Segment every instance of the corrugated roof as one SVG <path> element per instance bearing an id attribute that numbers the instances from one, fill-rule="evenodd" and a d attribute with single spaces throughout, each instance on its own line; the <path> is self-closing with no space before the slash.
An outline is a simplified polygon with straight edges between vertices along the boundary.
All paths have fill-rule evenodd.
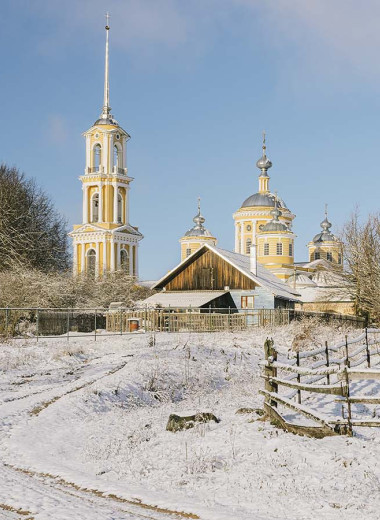
<path id="1" fill-rule="evenodd" d="M 153 288 L 165 281 L 165 279 L 171 276 L 185 264 L 191 261 L 191 259 L 194 255 L 198 254 L 201 249 L 206 248 L 213 251 L 228 262 L 253 281 L 260 286 L 265 288 L 277 297 L 284 298 L 289 300 L 298 301 L 300 296 L 298 292 L 293 290 L 280 280 L 271 272 L 259 263 L 257 263 L 257 275 L 254 275 L 250 270 L 250 257 L 242 254 L 233 252 L 216 247 L 209 244 L 204 244 L 202 247 L 193 253 L 158 281 Z"/>
<path id="2" fill-rule="evenodd" d="M 206 304 L 219 297 L 227 293 L 229 291 L 177 291 L 169 292 L 163 291 L 153 295 L 144 300 L 144 304 L 153 305 L 160 305 L 164 307 L 199 307 Z"/>

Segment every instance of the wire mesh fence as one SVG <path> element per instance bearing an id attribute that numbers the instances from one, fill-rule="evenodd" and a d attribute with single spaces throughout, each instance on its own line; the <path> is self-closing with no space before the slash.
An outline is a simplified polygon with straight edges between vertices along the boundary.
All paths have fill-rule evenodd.
<path id="1" fill-rule="evenodd" d="M 73 337 L 86 336 L 97 338 L 97 334 L 117 335 L 146 332 L 198 332 L 241 331 L 256 327 L 287 325 L 294 320 L 298 320 L 304 317 L 317 317 L 323 321 L 328 322 L 350 323 L 354 327 L 361 328 L 365 326 L 365 320 L 359 317 L 335 314 L 306 312 L 289 309 L 248 309 L 226 308 L 151 308 L 145 307 L 127 308 L 123 307 L 111 309 L 93 308 L 0 308 L 0 335 L 4 337 L 28 337 L 37 339 L 49 337 L 49 338 L 66 336 L 68 340 Z"/>

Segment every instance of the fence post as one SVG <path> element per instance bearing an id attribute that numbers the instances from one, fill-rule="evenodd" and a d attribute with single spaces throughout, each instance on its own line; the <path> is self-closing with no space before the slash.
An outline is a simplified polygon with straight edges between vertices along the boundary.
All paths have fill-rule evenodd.
<path id="1" fill-rule="evenodd" d="M 123 329 L 122 324 L 123 326 L 122 321 L 122 310 L 120 307 L 120 335 L 122 335 L 122 327 Z"/>
<path id="2" fill-rule="evenodd" d="M 39 310 L 37 307 L 36 312 L 36 340 L 38 343 L 39 337 Z"/>
<path id="3" fill-rule="evenodd" d="M 325 341 L 325 347 L 326 363 L 326 367 L 329 367 L 329 356 L 328 343 L 329 342 Z M 329 386 L 330 382 L 330 374 L 327 374 L 327 383 Z"/>
<path id="4" fill-rule="evenodd" d="M 277 369 L 271 366 L 273 362 L 277 360 L 277 352 L 274 347 L 274 343 L 272 339 L 267 338 L 264 344 L 265 358 L 266 362 L 265 369 L 265 377 L 266 375 L 265 384 L 265 390 L 276 393 L 278 392 L 278 387 L 277 383 L 271 382 L 270 378 L 277 377 Z M 265 399 L 265 404 L 271 405 L 273 407 L 277 407 L 277 402 L 266 396 Z"/>
<path id="5" fill-rule="evenodd" d="M 349 358 L 348 340 L 346 334 L 345 339 L 345 347 L 346 353 L 344 373 L 345 377 L 346 387 L 347 413 L 348 412 L 347 422 L 348 428 L 348 435 L 351 436 L 353 435 L 352 424 L 352 420 L 351 422 L 352 416 L 349 386 L 349 379 L 348 370 L 350 365 Z"/>
<path id="6" fill-rule="evenodd" d="M 371 367 L 370 352 L 368 338 L 368 330 L 366 326 L 365 331 L 366 349 L 367 361 L 367 365 L 369 369 Z"/>
<path id="7" fill-rule="evenodd" d="M 8 306 L 5 311 L 5 336 L 8 337 L 8 333 L 9 319 L 9 311 Z"/>
<path id="8" fill-rule="evenodd" d="M 297 351 L 296 356 L 296 362 L 298 368 L 300 365 L 300 356 L 299 351 Z M 297 390 L 297 399 L 299 404 L 301 404 L 301 390 Z M 297 382 L 300 383 L 301 381 L 301 377 L 299 373 L 297 373 Z"/>
<path id="9" fill-rule="evenodd" d="M 94 332 L 95 338 L 95 342 L 97 339 L 97 309 L 95 309 L 95 314 L 94 325 L 95 329 Z"/>
<path id="10" fill-rule="evenodd" d="M 69 307 L 67 310 L 67 341 L 69 341 L 70 324 L 70 320 Z"/>

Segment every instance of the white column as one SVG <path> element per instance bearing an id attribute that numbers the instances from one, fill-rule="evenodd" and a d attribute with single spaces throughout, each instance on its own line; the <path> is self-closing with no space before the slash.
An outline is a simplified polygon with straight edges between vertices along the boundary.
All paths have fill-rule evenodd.
<path id="1" fill-rule="evenodd" d="M 131 243 L 129 246 L 129 272 L 130 276 L 132 276 L 134 275 L 133 266 L 133 246 Z"/>
<path id="2" fill-rule="evenodd" d="M 118 183 L 115 182 L 113 185 L 114 187 L 114 196 L 113 213 L 114 211 L 113 217 L 113 221 L 114 223 L 118 223 Z"/>
<path id="3" fill-rule="evenodd" d="M 89 169 L 91 166 L 91 150 L 90 141 L 90 137 L 88 134 L 86 137 L 86 165 L 85 172 L 88 173 Z"/>
<path id="4" fill-rule="evenodd" d="M 108 168 L 108 158 L 109 154 L 108 145 L 108 134 L 106 133 L 104 133 L 103 144 L 104 142 L 103 148 L 102 159 L 102 163 L 104 170 L 105 173 L 109 173 Z"/>
<path id="5" fill-rule="evenodd" d="M 129 190 L 130 190 L 129 186 L 126 186 L 125 191 L 125 223 L 128 224 L 129 224 Z"/>
<path id="6" fill-rule="evenodd" d="M 106 239 L 104 239 L 103 244 L 103 273 L 105 273 L 107 268 L 107 243 Z"/>
<path id="7" fill-rule="evenodd" d="M 88 223 L 88 186 L 85 184 L 82 185 L 83 195 L 83 224 Z"/>
<path id="8" fill-rule="evenodd" d="M 236 221 L 235 226 L 235 252 L 237 253 L 239 252 L 239 248 L 238 233 L 239 225 Z"/>
<path id="9" fill-rule="evenodd" d="M 241 229 L 240 246 L 240 253 L 243 254 L 245 253 L 244 246 L 244 222 L 245 221 L 241 222 Z"/>
<path id="10" fill-rule="evenodd" d="M 84 273 L 85 271 L 85 245 L 83 242 L 81 245 L 81 272 Z"/>
<path id="11" fill-rule="evenodd" d="M 99 223 L 103 222 L 103 189 L 102 191 L 103 184 L 101 181 L 98 186 L 99 194 L 99 204 L 98 211 L 99 217 L 98 221 Z"/>
<path id="12" fill-rule="evenodd" d="M 99 268 L 100 262 L 100 244 L 98 240 L 96 243 L 96 257 L 95 272 L 95 276 L 98 277 L 99 277 L 99 272 L 100 272 Z"/>
<path id="13" fill-rule="evenodd" d="M 78 262 L 77 255 L 78 244 L 75 242 L 74 241 L 73 248 L 73 272 L 74 276 L 76 276 L 78 272 L 78 268 L 77 263 Z"/>
<path id="14" fill-rule="evenodd" d="M 114 241 L 115 240 L 111 239 L 110 244 L 110 252 L 111 256 L 110 259 L 110 268 L 111 272 L 114 272 L 115 270 L 115 254 Z"/>
<path id="15" fill-rule="evenodd" d="M 116 267 L 118 271 L 120 268 L 120 243 L 117 243 L 117 250 Z"/>
<path id="16" fill-rule="evenodd" d="M 138 272 L 139 274 L 138 265 L 138 248 L 139 246 L 140 245 L 136 244 L 135 249 L 135 271 L 134 275 L 138 278 Z"/>

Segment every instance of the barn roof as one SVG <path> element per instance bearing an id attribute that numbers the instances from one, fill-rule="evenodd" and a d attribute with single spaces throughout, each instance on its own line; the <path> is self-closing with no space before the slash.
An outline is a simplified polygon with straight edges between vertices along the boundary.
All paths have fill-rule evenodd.
<path id="1" fill-rule="evenodd" d="M 207 249 L 213 252 L 237 269 L 245 276 L 256 283 L 257 285 L 266 289 L 276 297 L 294 301 L 299 301 L 300 294 L 293 290 L 278 278 L 271 272 L 259 263 L 257 263 L 257 273 L 255 276 L 250 270 L 250 257 L 242 254 L 233 252 L 214 246 L 205 243 L 201 248 L 196 251 L 186 258 L 157 282 L 153 285 L 152 289 L 161 287 L 167 280 L 171 279 L 188 265 L 190 265 L 194 259 L 199 257 L 202 252 Z"/>
<path id="2" fill-rule="evenodd" d="M 229 291 L 172 291 L 170 292 L 162 291 L 147 298 L 144 302 L 146 304 L 158 305 L 174 307 L 200 307 L 225 294 Z"/>

